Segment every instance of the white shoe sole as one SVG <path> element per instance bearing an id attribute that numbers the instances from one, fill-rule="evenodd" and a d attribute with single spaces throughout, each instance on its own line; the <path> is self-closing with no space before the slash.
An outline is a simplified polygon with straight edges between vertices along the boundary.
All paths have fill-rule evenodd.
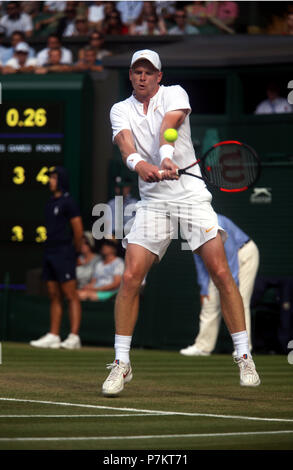
<path id="1" fill-rule="evenodd" d="M 120 388 L 120 389 L 115 392 L 109 392 L 105 390 L 102 389 L 102 392 L 103 396 L 108 397 L 108 398 L 115 397 L 123 391 L 124 387 L 124 385 L 128 383 L 132 380 L 133 376 L 132 372 L 131 370 L 130 374 L 129 374 L 125 377 L 124 382 Z"/>
<path id="2" fill-rule="evenodd" d="M 71 346 L 65 345 L 61 343 L 60 347 L 64 349 L 71 350 L 76 350 L 81 348 L 81 345 L 77 345 Z"/>
<path id="3" fill-rule="evenodd" d="M 33 344 L 31 341 L 30 345 L 37 348 L 46 349 L 58 349 L 62 346 L 60 344 L 50 345 L 43 345 Z"/>
<path id="4" fill-rule="evenodd" d="M 256 387 L 260 385 L 261 383 L 260 379 L 259 378 L 258 382 L 251 384 L 244 383 L 243 381 L 240 381 L 240 386 L 251 387 Z"/>

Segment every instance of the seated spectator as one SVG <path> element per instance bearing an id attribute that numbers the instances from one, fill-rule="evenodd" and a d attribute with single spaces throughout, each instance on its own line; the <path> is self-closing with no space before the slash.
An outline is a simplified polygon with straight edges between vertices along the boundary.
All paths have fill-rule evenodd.
<path id="1" fill-rule="evenodd" d="M 154 2 L 148 1 L 143 2 L 143 7 L 139 16 L 136 21 L 132 23 L 129 27 L 129 35 L 143 35 L 147 34 L 153 35 L 153 29 L 160 34 L 167 34 L 167 29 L 164 20 L 162 16 L 156 13 L 156 8 Z M 153 19 L 155 17 L 156 21 L 157 22 L 153 23 Z M 151 29 L 148 33 L 149 25 Z M 148 18 L 153 17 L 150 19 Z"/>
<path id="2" fill-rule="evenodd" d="M 39 67 L 36 67 L 35 72 L 37 74 L 44 74 L 52 72 L 61 72 L 59 73 L 66 72 L 70 72 L 73 70 L 73 66 L 69 64 L 66 64 L 62 62 L 62 52 L 60 48 L 56 48 L 54 49 L 50 49 L 48 53 L 48 62 L 43 65 Z"/>
<path id="3" fill-rule="evenodd" d="M 26 38 L 31 37 L 33 32 L 33 24 L 31 19 L 29 15 L 22 12 L 21 7 L 21 2 L 15 1 L 9 1 L 6 8 L 7 14 L 3 16 L 0 20 L 0 24 L 5 28 L 7 37 L 10 37 L 14 31 L 23 31 Z"/>
<path id="4" fill-rule="evenodd" d="M 216 2 L 194 1 L 193 1 L 185 7 L 185 9 L 187 17 L 187 22 L 192 25 L 198 27 L 204 26 L 207 22 L 207 17 L 212 14 L 211 10 L 208 10 L 208 4 L 210 3 L 214 3 Z M 215 9 L 214 12 L 212 13 L 215 13 Z"/>
<path id="5" fill-rule="evenodd" d="M 0 28 L 0 60 L 1 64 L 5 63 L 8 50 L 8 48 L 3 45 L 3 41 L 5 37 L 5 30 L 1 25 Z"/>
<path id="6" fill-rule="evenodd" d="M 286 15 L 285 25 L 285 29 L 284 34 L 287 35 L 293 35 L 293 6 L 291 11 L 290 9 L 289 11 Z"/>
<path id="7" fill-rule="evenodd" d="M 93 72 L 99 72 L 103 71 L 103 68 L 101 60 L 97 59 L 96 56 L 96 51 L 90 46 L 86 46 L 84 49 L 84 55 L 83 59 L 79 60 L 75 66 L 74 67 L 74 71 L 80 72 L 84 72 L 88 71 Z"/>
<path id="8" fill-rule="evenodd" d="M 41 50 L 37 55 L 37 66 L 41 66 L 48 62 L 49 57 L 48 56 L 49 50 L 53 49 L 57 49 L 60 48 L 61 50 L 61 63 L 66 64 L 72 64 L 72 52 L 68 49 L 62 46 L 59 36 L 55 34 L 50 34 L 50 35 L 47 40 L 47 47 Z"/>
<path id="9" fill-rule="evenodd" d="M 91 34 L 89 42 L 89 46 L 96 51 L 96 59 L 100 61 L 102 61 L 104 57 L 108 56 L 113 54 L 108 50 L 103 48 L 104 42 L 104 37 L 101 32 L 95 31 Z M 79 50 L 78 55 L 79 60 L 82 60 L 84 57 L 84 48 L 83 48 Z"/>
<path id="10" fill-rule="evenodd" d="M 27 43 L 21 42 L 16 46 L 15 51 L 15 56 L 9 60 L 3 68 L 2 71 L 3 74 L 10 74 L 18 72 L 21 73 L 33 73 L 35 69 L 36 65 L 36 58 L 28 58 L 29 52 L 29 47 Z"/>
<path id="11" fill-rule="evenodd" d="M 19 43 L 24 42 L 25 42 L 25 34 L 21 31 L 14 31 L 11 36 L 11 47 L 5 48 L 5 51 L 3 51 L 2 62 L 4 64 L 14 56 L 15 52 L 15 48 Z M 34 49 L 33 48 L 29 46 L 29 53 L 28 57 L 30 58 L 35 57 L 36 53 Z"/>
<path id="12" fill-rule="evenodd" d="M 221 21 L 224 24 L 228 26 L 232 26 L 237 18 L 239 13 L 239 9 L 237 3 L 233 1 L 220 1 L 216 2 L 213 2 L 217 4 L 216 6 L 215 17 Z"/>
<path id="13" fill-rule="evenodd" d="M 74 29 L 72 36 L 86 36 L 90 35 L 92 31 L 92 27 L 90 27 L 90 25 L 86 16 L 84 15 L 77 15 L 75 20 Z"/>
<path id="14" fill-rule="evenodd" d="M 90 283 L 93 277 L 93 274 L 96 263 L 101 260 L 101 256 L 97 255 L 94 250 L 95 248 L 95 242 L 91 232 L 85 230 L 83 237 L 81 248 L 81 254 L 78 259 L 78 264 L 76 270 L 77 286 L 79 290 Z"/>
<path id="15" fill-rule="evenodd" d="M 23 13 L 25 13 L 29 15 L 32 20 L 38 15 L 40 14 L 41 4 L 41 2 L 39 1 L 22 1 L 21 4 L 22 9 Z"/>
<path id="16" fill-rule="evenodd" d="M 66 2 L 64 1 L 45 1 L 43 7 L 43 11 L 51 13 L 64 12 L 64 11 L 66 7 Z"/>
<path id="17" fill-rule="evenodd" d="M 124 269 L 124 263 L 123 259 L 117 256 L 117 241 L 114 239 L 104 239 L 100 252 L 103 259 L 96 264 L 91 282 L 78 291 L 78 293 L 80 300 L 104 301 L 114 296 L 118 291 L 121 282 Z"/>
<path id="18" fill-rule="evenodd" d="M 142 25 L 135 28 L 133 34 L 136 35 L 143 35 L 156 36 L 166 34 L 167 31 L 160 28 L 160 25 L 158 17 L 154 14 L 155 15 L 149 15 L 146 19 L 142 24 Z"/>
<path id="19" fill-rule="evenodd" d="M 175 13 L 176 11 L 176 1 L 171 1 L 165 0 L 161 1 L 159 0 L 155 2 L 155 6 L 156 12 L 158 16 L 163 18 L 166 21 L 172 21 Z M 154 3 L 152 2 L 144 2 L 144 4 L 147 3 Z"/>
<path id="20" fill-rule="evenodd" d="M 185 7 L 185 9 L 187 16 L 187 22 L 197 27 L 198 27 L 200 33 L 211 33 L 226 32 L 233 35 L 234 31 L 229 25 L 233 24 L 238 15 L 238 6 L 236 2 L 212 1 L 195 1 Z"/>
<path id="21" fill-rule="evenodd" d="M 122 24 L 128 27 L 137 20 L 142 11 L 144 2 L 142 1 L 117 1 L 116 4 L 116 8 L 117 10 L 120 14 Z"/>
<path id="22" fill-rule="evenodd" d="M 101 25 L 101 30 L 103 35 L 124 35 L 128 34 L 128 27 L 124 25 L 123 24 L 121 20 L 119 11 L 115 10 L 113 10 L 110 14 L 106 16 Z"/>
<path id="23" fill-rule="evenodd" d="M 57 31 L 56 31 L 60 38 L 61 36 L 65 37 L 69 37 L 73 35 L 75 28 L 75 22 L 77 14 L 77 9 L 75 3 L 77 2 L 67 2 L 65 10 L 63 15 L 58 22 Z"/>
<path id="24" fill-rule="evenodd" d="M 128 178 L 123 179 L 118 175 L 115 180 L 115 196 L 108 201 L 108 205 L 111 210 L 112 234 L 114 234 L 116 228 L 120 231 L 121 227 L 115 227 L 116 220 L 115 216 L 116 200 L 116 196 L 122 196 L 123 198 L 122 204 L 123 216 L 123 228 L 125 236 L 129 232 L 133 221 L 135 206 L 138 201 L 132 194 L 132 190 L 133 182 Z"/>
<path id="25" fill-rule="evenodd" d="M 271 114 L 292 113 L 293 111 L 293 106 L 289 104 L 287 99 L 280 96 L 280 88 L 277 83 L 272 82 L 267 85 L 266 92 L 268 98 L 263 101 L 257 106 L 254 114 Z"/>
<path id="26" fill-rule="evenodd" d="M 93 28 L 98 28 L 100 24 L 103 20 L 105 16 L 104 9 L 104 2 L 100 1 L 95 1 L 89 6 L 88 11 L 88 19 L 90 26 L 95 27 Z"/>
<path id="27" fill-rule="evenodd" d="M 176 25 L 176 26 L 173 27 L 169 29 L 168 34 L 173 35 L 184 35 L 195 34 L 199 34 L 199 32 L 198 28 L 192 25 L 187 23 L 186 14 L 184 9 L 181 8 L 176 10 L 174 17 Z"/>

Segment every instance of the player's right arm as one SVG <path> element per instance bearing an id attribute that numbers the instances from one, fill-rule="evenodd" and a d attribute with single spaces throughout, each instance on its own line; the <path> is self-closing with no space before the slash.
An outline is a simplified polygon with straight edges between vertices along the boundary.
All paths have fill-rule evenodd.
<path id="1" fill-rule="evenodd" d="M 131 161 L 131 156 L 137 153 L 132 133 L 129 129 L 123 129 L 115 136 L 114 141 L 118 146 L 122 156 L 123 161 L 125 165 L 129 166 L 127 161 L 128 157 Z M 161 181 L 162 177 L 157 166 L 151 164 L 143 160 L 139 160 L 134 167 L 134 171 L 136 171 L 142 180 L 146 182 L 157 182 Z"/>

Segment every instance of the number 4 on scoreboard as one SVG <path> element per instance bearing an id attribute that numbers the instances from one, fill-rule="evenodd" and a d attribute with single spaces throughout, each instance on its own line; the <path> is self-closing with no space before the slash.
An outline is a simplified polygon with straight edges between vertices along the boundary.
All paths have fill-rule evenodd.
<path id="1" fill-rule="evenodd" d="M 38 174 L 37 173 L 36 180 L 44 185 L 46 185 L 48 183 L 49 179 L 47 172 L 53 169 L 55 167 L 49 167 L 51 168 L 46 167 L 42 167 Z"/>

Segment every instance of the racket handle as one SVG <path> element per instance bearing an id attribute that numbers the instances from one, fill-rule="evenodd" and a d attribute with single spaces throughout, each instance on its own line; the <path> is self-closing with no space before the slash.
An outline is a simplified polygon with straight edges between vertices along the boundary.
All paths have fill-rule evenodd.
<path id="1" fill-rule="evenodd" d="M 179 176 L 181 174 L 181 170 L 180 169 L 176 169 L 176 174 Z M 159 174 L 161 174 L 161 176 L 164 172 L 164 170 L 159 170 Z"/>

